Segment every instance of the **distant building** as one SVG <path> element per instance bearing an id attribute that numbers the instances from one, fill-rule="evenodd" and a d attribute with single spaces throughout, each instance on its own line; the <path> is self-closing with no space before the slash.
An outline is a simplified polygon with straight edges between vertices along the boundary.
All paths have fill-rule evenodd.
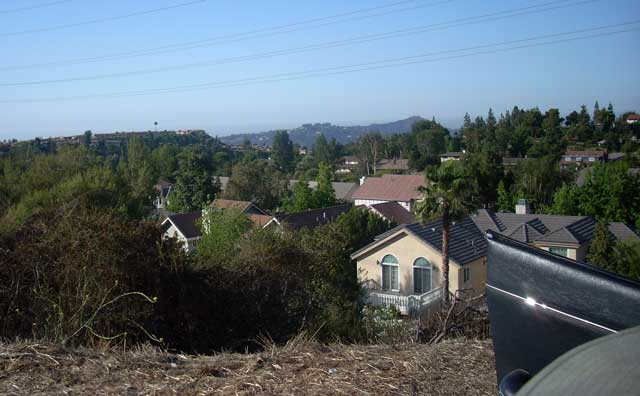
<path id="1" fill-rule="evenodd" d="M 464 152 L 447 152 L 440 155 L 440 159 L 441 163 L 444 162 L 454 160 L 460 160 L 461 158 L 464 154 Z"/>
<path id="2" fill-rule="evenodd" d="M 359 164 L 359 159 L 355 156 L 343 156 L 338 162 L 337 166 L 336 173 L 343 174 L 350 173 L 358 168 Z"/>
<path id="3" fill-rule="evenodd" d="M 568 150 L 563 156 L 561 160 L 561 167 L 565 169 L 572 165 L 579 167 L 587 166 L 599 162 L 606 162 L 608 159 L 608 154 L 606 150 L 598 150 L 580 151 Z"/>
<path id="4" fill-rule="evenodd" d="M 636 124 L 640 122 L 640 115 L 636 114 L 629 114 L 626 120 L 627 124 L 631 125 Z"/>
<path id="5" fill-rule="evenodd" d="M 158 209 L 165 209 L 168 203 L 168 199 L 170 194 L 173 187 L 173 184 L 163 179 L 159 179 L 154 188 L 157 194 L 154 202 L 154 206 Z"/>
<path id="6" fill-rule="evenodd" d="M 397 175 L 387 174 L 380 177 L 373 177 L 365 178 L 361 185 L 353 194 L 353 198 L 356 206 L 361 205 L 367 206 L 388 202 L 396 202 L 406 210 L 411 212 L 414 204 L 422 195 L 418 189 L 423 186 L 425 180 L 423 175 Z"/>

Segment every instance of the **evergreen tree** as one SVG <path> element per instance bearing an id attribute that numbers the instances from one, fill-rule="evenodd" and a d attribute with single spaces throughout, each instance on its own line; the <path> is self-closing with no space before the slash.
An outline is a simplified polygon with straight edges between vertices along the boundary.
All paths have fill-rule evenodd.
<path id="1" fill-rule="evenodd" d="M 192 146 L 181 153 L 178 158 L 178 170 L 175 184 L 172 190 L 168 207 L 172 212 L 187 212 L 199 210 L 205 205 L 213 200 L 215 196 L 219 191 L 216 190 L 216 185 L 207 166 L 206 158 L 199 146 Z"/>
<path id="2" fill-rule="evenodd" d="M 336 201 L 335 192 L 332 185 L 332 173 L 331 169 L 328 165 L 324 163 L 319 163 L 319 171 L 317 181 L 318 183 L 317 188 L 314 193 L 314 200 L 317 207 L 327 207 L 335 205 Z"/>
<path id="3" fill-rule="evenodd" d="M 588 251 L 587 262 L 589 263 L 611 271 L 615 271 L 615 264 L 612 266 L 612 261 L 614 249 L 614 243 L 609 231 L 607 222 L 600 220 L 596 225 L 594 236 Z"/>
<path id="4" fill-rule="evenodd" d="M 286 173 L 290 172 L 293 168 L 294 162 L 294 157 L 293 144 L 290 140 L 288 132 L 283 130 L 284 131 L 277 131 L 274 136 L 272 150 L 272 156 L 274 163 L 278 169 Z"/>
<path id="5" fill-rule="evenodd" d="M 316 207 L 313 190 L 310 188 L 306 178 L 304 175 L 298 180 L 294 186 L 292 195 L 289 200 L 285 204 L 285 210 L 289 212 L 297 212 L 307 210 Z"/>
<path id="6" fill-rule="evenodd" d="M 513 197 L 510 193 L 506 188 L 504 183 L 505 182 L 501 180 L 498 185 L 497 194 L 497 200 L 496 204 L 498 211 L 505 212 L 513 212 L 515 205 L 515 201 Z"/>

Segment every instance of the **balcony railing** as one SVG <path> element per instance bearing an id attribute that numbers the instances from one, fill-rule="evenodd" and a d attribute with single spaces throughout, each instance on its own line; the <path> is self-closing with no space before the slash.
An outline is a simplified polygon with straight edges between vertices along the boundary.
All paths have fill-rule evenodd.
<path id="1" fill-rule="evenodd" d="M 367 303 L 376 306 L 395 306 L 399 310 L 401 314 L 414 316 L 419 314 L 429 307 L 435 304 L 440 300 L 441 292 L 441 288 L 437 288 L 420 295 L 413 295 L 405 296 L 379 290 L 369 290 L 368 292 Z"/>

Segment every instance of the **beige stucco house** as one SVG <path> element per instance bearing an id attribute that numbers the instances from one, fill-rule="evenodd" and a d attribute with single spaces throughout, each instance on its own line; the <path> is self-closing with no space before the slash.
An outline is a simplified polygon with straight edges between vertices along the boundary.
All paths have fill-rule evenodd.
<path id="1" fill-rule="evenodd" d="M 555 254 L 579 261 L 586 261 L 587 253 L 595 232 L 596 220 L 587 216 L 568 216 L 533 214 L 526 201 L 521 200 L 516 207 L 516 213 L 497 213 L 483 208 L 465 219 L 450 226 L 450 276 L 449 291 L 452 295 L 461 290 L 468 296 L 484 293 L 486 278 L 486 231 L 496 232 Z M 359 278 L 368 291 L 368 302 L 375 305 L 396 305 L 402 313 L 409 314 L 413 310 L 426 308 L 436 303 L 441 292 L 442 274 L 441 262 L 442 224 L 438 221 L 424 225 L 417 223 L 402 225 L 378 236 L 375 241 L 352 255 L 357 264 Z M 624 223 L 612 222 L 607 226 L 613 240 L 629 240 L 640 241 L 640 237 Z"/>
<path id="2" fill-rule="evenodd" d="M 372 243 L 352 255 L 352 259 L 356 260 L 359 278 L 367 290 L 369 303 L 376 305 L 395 305 L 404 314 L 409 314 L 414 310 L 423 310 L 439 301 L 442 291 L 442 261 L 441 257 L 442 235 L 442 222 L 435 222 L 425 225 L 417 223 L 399 226 L 380 236 Z M 451 225 L 450 232 L 450 273 L 449 292 L 453 294 L 462 289 L 468 296 L 483 293 L 486 280 L 486 239 L 470 218 Z"/>

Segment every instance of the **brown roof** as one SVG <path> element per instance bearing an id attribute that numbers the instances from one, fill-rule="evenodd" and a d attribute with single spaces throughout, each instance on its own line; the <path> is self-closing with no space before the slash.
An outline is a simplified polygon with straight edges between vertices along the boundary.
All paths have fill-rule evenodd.
<path id="1" fill-rule="evenodd" d="M 627 118 L 627 120 L 640 120 L 640 115 L 636 114 L 629 114 Z"/>
<path id="2" fill-rule="evenodd" d="M 416 222 L 415 216 L 395 201 L 382 203 L 373 205 L 370 207 L 377 212 L 383 217 L 391 221 L 396 224 L 408 224 Z"/>
<path id="3" fill-rule="evenodd" d="M 338 217 L 347 212 L 352 208 L 352 204 L 350 203 L 325 208 L 311 209 L 306 211 L 276 215 L 275 219 L 286 228 L 294 230 L 305 228 L 312 229 L 326 224 L 330 222 L 335 221 Z"/>
<path id="4" fill-rule="evenodd" d="M 249 207 L 252 203 L 248 201 L 240 201 L 224 199 L 215 199 L 210 206 L 219 209 L 235 209 L 243 211 Z"/>
<path id="5" fill-rule="evenodd" d="M 381 177 L 373 177 L 365 179 L 364 183 L 355 191 L 352 197 L 354 199 L 389 201 L 397 201 L 406 202 L 417 199 L 421 196 L 418 188 L 424 185 L 424 176 L 419 174 L 415 175 L 392 175 L 388 174 Z"/>
<path id="6" fill-rule="evenodd" d="M 264 227 L 273 217 L 268 215 L 250 214 L 248 216 L 250 220 L 254 223 L 255 226 L 260 227 Z"/>
<path id="7" fill-rule="evenodd" d="M 570 150 L 565 153 L 565 156 L 571 156 L 592 157 L 599 157 L 606 156 L 607 152 L 608 151 L 601 150 L 597 150 L 577 151 Z"/>
<path id="8" fill-rule="evenodd" d="M 383 170 L 409 170 L 409 159 L 381 159 L 376 165 L 376 169 Z"/>

